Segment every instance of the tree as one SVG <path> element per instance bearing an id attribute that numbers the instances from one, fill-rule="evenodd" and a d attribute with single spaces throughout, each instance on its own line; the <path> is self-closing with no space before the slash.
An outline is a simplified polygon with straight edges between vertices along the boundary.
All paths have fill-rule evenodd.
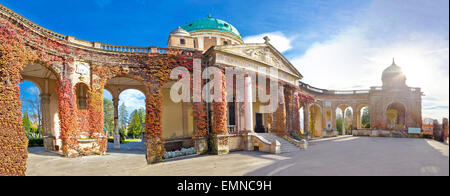
<path id="1" fill-rule="evenodd" d="M 42 130 L 42 115 L 39 91 L 40 90 L 36 87 L 37 88 L 29 88 L 32 90 L 28 91 L 32 94 L 22 102 L 29 104 L 30 107 L 33 111 L 31 115 L 35 120 L 34 121 L 37 125 L 37 133 L 39 137 L 43 135 Z"/>
<path id="2" fill-rule="evenodd" d="M 104 110 L 104 125 L 105 131 L 106 133 L 110 133 L 110 135 L 112 135 L 114 128 L 114 109 L 113 102 L 110 100 L 104 98 L 103 102 Z"/>
<path id="3" fill-rule="evenodd" d="M 139 111 L 137 110 L 135 110 L 131 113 L 130 118 L 130 122 L 128 125 L 128 137 L 135 138 L 139 137 L 141 135 L 142 127 L 141 122 L 142 122 L 139 115 Z"/>
<path id="4" fill-rule="evenodd" d="M 29 136 L 31 132 L 30 132 L 32 124 L 29 118 L 28 111 L 25 111 L 23 118 L 23 124 L 25 131 L 26 135 Z"/>
<path id="5" fill-rule="evenodd" d="M 336 120 L 337 131 L 338 131 L 341 136 L 342 133 L 342 124 L 343 122 L 342 117 L 339 116 Z"/>
<path id="6" fill-rule="evenodd" d="M 119 107 L 119 123 L 120 127 L 126 127 L 128 123 L 128 114 L 126 106 L 123 102 Z"/>
<path id="7" fill-rule="evenodd" d="M 364 107 L 362 111 L 361 120 L 361 124 L 363 128 L 370 128 L 370 113 L 369 108 L 365 107 Z"/>

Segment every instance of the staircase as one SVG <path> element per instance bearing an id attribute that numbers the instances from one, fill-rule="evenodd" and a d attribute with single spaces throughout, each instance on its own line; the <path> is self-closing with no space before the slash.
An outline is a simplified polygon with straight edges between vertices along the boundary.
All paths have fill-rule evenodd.
<path id="1" fill-rule="evenodd" d="M 255 133 L 259 136 L 262 137 L 268 141 L 271 142 L 275 140 L 276 140 L 281 144 L 280 148 L 281 154 L 286 153 L 288 153 L 300 151 L 300 148 L 292 144 L 286 140 L 282 138 L 277 136 L 276 134 L 268 133 Z"/>

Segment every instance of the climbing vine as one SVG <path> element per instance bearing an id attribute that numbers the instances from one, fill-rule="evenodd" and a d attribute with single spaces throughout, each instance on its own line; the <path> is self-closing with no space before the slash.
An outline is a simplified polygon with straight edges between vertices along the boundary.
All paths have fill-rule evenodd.
<path id="1" fill-rule="evenodd" d="M 221 81 L 222 85 L 222 89 L 220 89 L 221 97 L 221 101 L 213 101 L 212 105 L 213 107 L 213 116 L 214 120 L 213 129 L 213 134 L 225 135 L 228 134 L 227 125 L 227 115 L 226 117 L 227 111 L 227 107 L 226 94 L 225 90 L 226 86 L 225 74 L 223 73 L 220 75 L 222 76 Z"/>

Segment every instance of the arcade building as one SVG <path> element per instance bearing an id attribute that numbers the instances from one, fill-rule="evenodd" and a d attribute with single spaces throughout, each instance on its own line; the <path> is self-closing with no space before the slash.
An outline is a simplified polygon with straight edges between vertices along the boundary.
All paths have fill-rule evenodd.
<path id="1" fill-rule="evenodd" d="M 145 141 L 146 159 L 149 164 L 163 161 L 164 152 L 180 148 L 195 147 L 198 154 L 210 151 L 221 154 L 239 150 L 255 150 L 271 153 L 282 153 L 280 140 L 287 141 L 295 145 L 299 142 L 291 137 L 291 133 L 302 133 L 311 137 L 338 136 L 336 124 L 336 108 L 352 108 L 354 130 L 362 129 L 360 112 L 363 107 L 370 107 L 370 129 L 403 131 L 410 127 L 421 127 L 421 99 L 423 95 L 420 89 L 406 86 L 406 78 L 395 62 L 382 73 L 383 86 L 364 90 L 339 91 L 316 88 L 302 82 L 302 75 L 270 42 L 270 38 L 264 37 L 264 43 L 244 43 L 238 30 L 229 23 L 211 16 L 192 21 L 174 29 L 168 36 L 167 47 L 141 47 L 114 45 L 92 41 L 82 40 L 69 35 L 63 35 L 42 27 L 0 4 L 0 109 L 0 175 L 23 175 L 26 167 L 27 151 L 27 141 L 22 123 L 19 82 L 25 80 L 34 83 L 40 90 L 44 144 L 46 151 L 60 151 L 66 158 L 94 154 L 104 154 L 107 150 L 103 119 L 103 89 L 109 90 L 113 98 L 114 112 L 114 148 L 120 148 L 118 121 L 119 94 L 128 89 L 140 90 L 146 97 Z M 223 70 L 228 67 L 239 68 L 245 72 L 244 101 L 233 96 L 229 102 L 174 102 L 170 96 L 170 89 L 177 81 L 170 78 L 172 69 L 183 67 L 193 73 L 195 65 L 202 68 L 213 67 Z M 261 101 L 255 96 L 256 88 L 267 88 L 269 83 L 278 83 L 276 112 L 265 113 L 259 108 L 270 103 Z M 213 149 L 208 149 L 208 136 L 212 136 Z M 226 94 L 226 83 L 221 88 L 223 98 L 231 95 Z M 256 80 L 256 76 L 265 76 L 268 81 L 262 82 Z M 279 74 L 274 75 L 264 70 L 275 68 Z M 193 100 L 199 88 L 191 87 Z M 203 80 L 201 87 L 207 82 Z"/>

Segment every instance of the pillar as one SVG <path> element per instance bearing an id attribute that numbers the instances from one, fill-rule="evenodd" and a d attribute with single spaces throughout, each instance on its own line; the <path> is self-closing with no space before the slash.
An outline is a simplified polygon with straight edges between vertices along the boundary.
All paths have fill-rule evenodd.
<path id="1" fill-rule="evenodd" d="M 353 106 L 352 109 L 353 110 L 352 113 L 352 126 L 353 130 L 350 131 L 352 131 L 356 129 L 358 129 L 358 113 L 357 109 L 358 110 L 357 106 Z"/>
<path id="2" fill-rule="evenodd" d="M 44 147 L 46 151 L 54 151 L 55 149 L 55 138 L 51 130 L 50 125 L 50 94 L 46 93 L 40 95 L 41 106 L 42 118 L 42 129 L 44 140 Z"/>
<path id="3" fill-rule="evenodd" d="M 119 101 L 118 97 L 114 97 L 113 99 L 114 115 L 114 149 L 120 149 L 120 137 L 119 130 L 118 113 Z"/>
<path id="4" fill-rule="evenodd" d="M 346 135 L 345 124 L 345 108 L 346 110 L 345 106 L 341 107 L 340 107 L 342 114 L 342 126 L 341 124 L 342 128 L 342 135 Z"/>
<path id="5" fill-rule="evenodd" d="M 294 92 L 294 96 L 293 101 L 294 102 L 293 107 L 293 116 L 292 120 L 293 120 L 292 124 L 292 128 L 295 133 L 297 133 L 299 132 L 301 127 L 300 126 L 300 115 L 299 111 L 300 109 L 300 105 L 298 95 L 298 91 Z"/>
<path id="6" fill-rule="evenodd" d="M 336 118 L 336 108 L 332 107 L 331 112 L 332 128 L 334 131 L 337 131 Z"/>
<path id="7" fill-rule="evenodd" d="M 286 109 L 284 95 L 284 87 L 281 85 L 280 85 L 278 93 L 278 102 L 279 100 L 278 107 L 276 113 L 276 130 L 277 134 L 285 134 L 286 132 Z"/>
<path id="8" fill-rule="evenodd" d="M 310 104 L 306 103 L 304 105 L 303 114 L 304 112 L 303 116 L 304 122 L 303 121 L 304 125 L 304 133 L 309 132 L 310 132 L 309 127 L 309 105 Z"/>
<path id="9" fill-rule="evenodd" d="M 253 111 L 252 102 L 253 104 L 252 97 L 252 82 L 251 77 L 245 77 L 244 90 L 244 131 L 249 132 L 254 132 L 253 127 Z"/>

